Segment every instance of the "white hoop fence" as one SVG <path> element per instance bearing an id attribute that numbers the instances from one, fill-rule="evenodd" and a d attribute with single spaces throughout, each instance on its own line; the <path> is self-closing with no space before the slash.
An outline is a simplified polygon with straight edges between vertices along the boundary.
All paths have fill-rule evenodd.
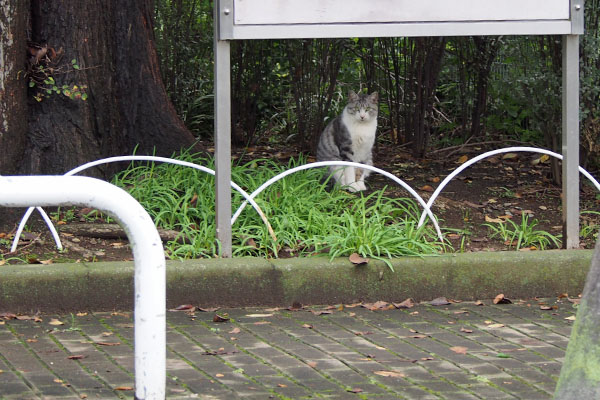
<path id="1" fill-rule="evenodd" d="M 254 199 L 272 184 L 294 173 L 309 169 L 333 166 L 363 168 L 384 176 L 398 184 L 414 197 L 418 203 L 422 206 L 423 210 L 419 220 L 418 227 L 423 225 L 428 216 L 431 220 L 441 243 L 445 241 L 438 223 L 431 209 L 438 196 L 453 178 L 472 165 L 486 158 L 499 154 L 515 152 L 530 152 L 544 154 L 562 160 L 563 156 L 559 154 L 545 149 L 530 147 L 508 147 L 487 152 L 477 156 L 465 162 L 448 175 L 437 187 L 427 202 L 408 184 L 393 174 L 373 166 L 369 165 L 346 161 L 326 161 L 311 163 L 295 167 L 278 174 L 268 180 L 250 194 L 249 194 L 232 180 L 229 185 L 241 194 L 245 199 L 233 215 L 230 222 L 233 225 L 249 202 L 262 220 L 274 242 L 278 240 L 266 216 Z M 157 156 L 140 156 L 132 155 L 106 158 L 84 164 L 67 172 L 65 176 L 75 175 L 89 168 L 108 163 L 128 161 L 145 161 L 158 162 L 183 166 L 196 169 L 214 176 L 215 170 L 190 162 Z M 63 248 L 57 231 L 45 211 L 40 207 L 29 207 L 19 225 L 12 244 L 11 252 L 16 251 L 21 235 L 28 219 L 34 210 L 38 210 L 48 227 L 59 249 Z M 587 171 L 579 166 L 579 170 L 600 192 L 600 183 Z"/>
<path id="2" fill-rule="evenodd" d="M 104 164 L 127 161 L 148 161 L 172 164 L 196 169 L 214 176 L 216 171 L 200 165 L 185 161 L 162 157 L 152 156 L 138 156 L 132 155 L 130 156 L 117 156 L 98 160 L 87 163 L 68 171 L 64 176 L 71 176 L 93 167 Z M 259 215 L 266 226 L 273 240 L 277 240 L 273 230 L 263 211 L 245 191 L 234 182 L 231 182 L 231 186 L 243 196 L 253 207 Z M 29 207 L 23 216 L 16 232 L 10 252 L 16 251 L 20 237 L 30 216 L 34 212 L 34 207 Z M 58 233 L 52 223 L 43 209 L 39 207 L 35 207 L 39 212 L 48 226 L 59 250 L 62 246 Z M 236 219 L 232 218 L 231 222 L 232 226 Z"/>
<path id="3" fill-rule="evenodd" d="M 510 147 L 506 148 L 494 150 L 484 153 L 469 160 L 464 163 L 456 169 L 443 180 L 432 194 L 427 204 L 428 207 L 431 207 L 438 196 L 448 183 L 455 177 L 467 168 L 476 163 L 486 158 L 499 154 L 515 152 L 531 152 L 548 155 L 562 160 L 563 156 L 557 153 L 543 149 L 531 147 Z M 579 165 L 579 171 L 594 184 L 598 191 L 600 191 L 600 185 L 596 179 Z M 426 217 L 431 214 L 423 212 L 420 218 L 418 226 L 420 227 L 424 222 Z"/>
<path id="4" fill-rule="evenodd" d="M 354 162 L 342 161 L 322 161 L 298 166 L 283 172 L 270 179 L 250 194 L 250 198 L 253 199 L 270 185 L 291 174 L 304 170 L 328 166 L 346 166 L 366 169 L 382 175 L 392 180 L 397 183 L 409 192 L 419 203 L 423 207 L 425 215 L 429 215 L 433 223 L 440 242 L 444 241 L 442 233 L 436 220 L 431 212 L 430 208 L 419 194 L 409 185 L 394 175 L 378 168 L 368 165 Z M 232 221 L 235 221 L 247 204 L 245 200 L 232 217 Z"/>

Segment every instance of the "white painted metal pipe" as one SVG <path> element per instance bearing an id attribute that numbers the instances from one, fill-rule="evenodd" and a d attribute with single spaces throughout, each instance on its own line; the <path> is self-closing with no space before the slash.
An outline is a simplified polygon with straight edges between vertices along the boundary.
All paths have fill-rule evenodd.
<path id="1" fill-rule="evenodd" d="M 467 168 L 475 163 L 492 156 L 499 154 L 514 152 L 533 152 L 548 155 L 562 160 L 563 156 L 557 153 L 543 149 L 531 147 L 508 147 L 487 152 L 468 160 L 456 169 L 441 182 L 432 195 L 427 203 L 427 207 L 431 207 L 434 202 L 444 188 L 454 177 Z M 591 181 L 594 186 L 600 191 L 600 183 L 587 171 L 581 167 L 579 167 L 579 171 L 587 178 Z M 418 226 L 420 227 L 424 222 L 427 214 L 423 211 Z"/>
<path id="2" fill-rule="evenodd" d="M 135 309 L 134 313 L 135 349 L 135 395 L 137 399 L 165 399 L 166 373 L 166 270 L 164 252 L 161 240 L 152 220 L 142 206 L 125 191 L 108 183 L 94 178 L 73 176 L 0 176 L 0 205 L 8 207 L 51 206 L 82 206 L 93 207 L 112 216 L 124 229 L 127 234 L 133 251 L 135 270 Z"/>

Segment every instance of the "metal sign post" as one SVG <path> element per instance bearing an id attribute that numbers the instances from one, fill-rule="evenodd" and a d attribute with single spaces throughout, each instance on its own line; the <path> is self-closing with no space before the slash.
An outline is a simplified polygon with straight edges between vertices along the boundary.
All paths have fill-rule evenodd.
<path id="1" fill-rule="evenodd" d="M 569 249 L 578 247 L 579 218 L 579 187 L 578 164 L 579 131 L 578 100 L 579 62 L 578 35 L 583 34 L 583 0 L 372 0 L 366 3 L 362 0 L 215 0 L 215 153 L 217 169 L 217 236 L 221 243 L 223 256 L 231 257 L 231 228 L 228 222 L 231 216 L 230 179 L 230 135 L 231 131 L 230 88 L 230 58 L 229 41 L 247 39 L 282 39 L 368 37 L 392 37 L 490 35 L 533 35 L 550 34 L 563 36 L 563 218 L 565 223 L 566 245 Z"/>

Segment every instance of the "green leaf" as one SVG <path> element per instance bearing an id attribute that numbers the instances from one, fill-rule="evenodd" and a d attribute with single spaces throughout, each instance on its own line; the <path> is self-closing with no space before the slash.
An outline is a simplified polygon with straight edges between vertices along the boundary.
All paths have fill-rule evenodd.
<path id="1" fill-rule="evenodd" d="M 503 353 L 498 353 L 497 356 L 499 358 L 510 358 L 510 355 Z"/>
<path id="2" fill-rule="evenodd" d="M 29 81 L 29 87 L 34 87 L 36 85 L 34 81 L 30 80 L 32 81 Z"/>
<path id="3" fill-rule="evenodd" d="M 73 64 L 73 68 L 76 70 L 79 70 L 80 69 L 79 65 L 75 64 Z"/>
<path id="4" fill-rule="evenodd" d="M 87 100 L 88 96 L 87 93 L 83 93 L 81 98 L 83 101 Z"/>

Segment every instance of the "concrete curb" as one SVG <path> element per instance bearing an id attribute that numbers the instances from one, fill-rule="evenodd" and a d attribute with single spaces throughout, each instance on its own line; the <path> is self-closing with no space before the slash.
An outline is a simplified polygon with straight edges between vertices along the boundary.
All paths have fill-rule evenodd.
<path id="1" fill-rule="evenodd" d="M 592 258 L 593 250 L 553 250 L 536 252 L 500 252 L 455 254 L 432 257 L 409 257 L 393 260 L 394 273 L 382 262 L 370 261 L 367 265 L 355 266 L 346 259 L 329 260 L 321 257 L 269 260 L 254 258 L 196 260 L 167 262 L 167 306 L 171 308 L 181 304 L 194 304 L 202 307 L 219 306 L 288 306 L 295 302 L 303 304 L 332 304 L 382 300 L 389 301 L 401 301 L 409 297 L 418 301 L 443 296 L 453 299 L 470 300 L 492 298 L 500 292 L 511 298 L 551 297 L 565 292 L 575 296 L 581 293 Z M 44 265 L 13 265 L 0 267 L 0 311 L 23 312 L 58 312 L 88 310 L 100 311 L 133 309 L 133 262 L 112 262 Z"/>

